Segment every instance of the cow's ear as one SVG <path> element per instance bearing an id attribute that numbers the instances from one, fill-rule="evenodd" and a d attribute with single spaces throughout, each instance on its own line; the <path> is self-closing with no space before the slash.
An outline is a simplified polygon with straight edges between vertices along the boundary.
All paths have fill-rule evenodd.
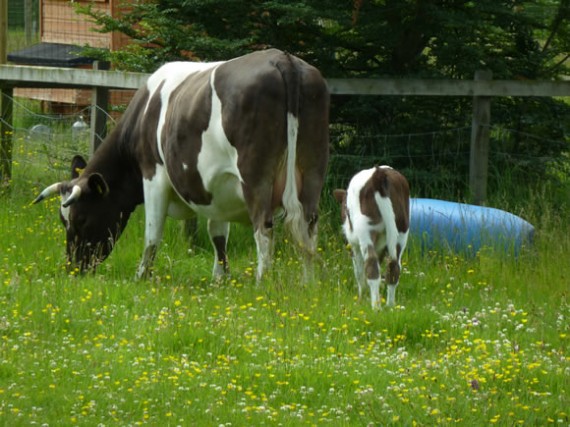
<path id="1" fill-rule="evenodd" d="M 72 159 L 71 166 L 71 179 L 75 179 L 75 178 L 79 177 L 85 168 L 87 163 L 83 157 L 79 155 L 77 155 Z"/>
<path id="2" fill-rule="evenodd" d="M 98 173 L 94 173 L 88 176 L 88 184 L 90 191 L 97 195 L 105 196 L 109 193 L 109 189 L 108 185 L 102 175 Z"/>
<path id="3" fill-rule="evenodd" d="M 337 202 L 341 204 L 346 200 L 346 190 L 340 189 L 337 189 L 333 190 L 333 195 Z"/>

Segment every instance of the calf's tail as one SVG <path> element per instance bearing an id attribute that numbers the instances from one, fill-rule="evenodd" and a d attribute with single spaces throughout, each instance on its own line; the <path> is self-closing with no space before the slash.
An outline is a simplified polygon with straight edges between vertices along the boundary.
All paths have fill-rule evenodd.
<path id="1" fill-rule="evenodd" d="M 380 193 L 375 192 L 375 200 L 379 208 L 381 216 L 385 224 L 386 240 L 386 247 L 389 257 L 393 260 L 398 259 L 398 249 L 397 249 L 399 233 L 396 221 L 396 213 L 390 197 L 381 197 Z M 379 183 L 384 189 L 383 193 L 389 195 L 391 190 L 390 188 L 390 182 L 386 174 L 380 174 L 382 183 Z"/>

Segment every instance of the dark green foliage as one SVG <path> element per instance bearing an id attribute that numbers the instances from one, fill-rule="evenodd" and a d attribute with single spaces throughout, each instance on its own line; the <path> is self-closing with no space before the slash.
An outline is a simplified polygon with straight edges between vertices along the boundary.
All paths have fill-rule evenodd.
<path id="1" fill-rule="evenodd" d="M 118 68 L 150 72 L 163 62 L 182 59 L 199 60 L 222 60 L 267 47 L 276 47 L 298 55 L 319 68 L 327 78 L 346 78 L 394 76 L 404 77 L 471 79 L 477 69 L 490 69 L 494 79 L 542 80 L 555 78 L 566 73 L 570 49 L 570 0 L 477 0 L 299 0 L 156 0 L 131 4 L 130 11 L 117 19 L 96 12 L 90 6 L 78 8 L 96 20 L 102 31 L 120 31 L 130 36 L 134 42 L 120 51 L 99 53 Z M 376 163 L 388 163 L 408 171 L 415 194 L 466 197 L 472 102 L 470 98 L 432 97 L 348 97 L 334 96 L 331 110 L 333 153 L 344 157 L 330 170 L 342 180 L 358 169 Z M 552 163 L 568 151 L 569 105 L 558 99 L 494 98 L 492 107 L 491 188 L 507 167 L 521 183 L 531 183 L 552 169 Z M 369 156 L 357 162 L 348 160 L 347 155 Z M 408 135 L 406 142 L 399 135 Z"/>

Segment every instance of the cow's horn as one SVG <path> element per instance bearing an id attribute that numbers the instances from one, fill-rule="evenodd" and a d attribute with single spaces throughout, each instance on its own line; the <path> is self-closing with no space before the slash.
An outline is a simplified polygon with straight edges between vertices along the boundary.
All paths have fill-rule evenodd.
<path id="1" fill-rule="evenodd" d="M 61 183 L 55 183 L 44 189 L 36 198 L 32 203 L 35 204 L 40 202 L 44 199 L 50 196 L 55 193 L 58 193 L 61 187 Z"/>
<path id="2" fill-rule="evenodd" d="M 62 207 L 67 207 L 69 206 L 77 200 L 81 195 L 81 187 L 77 185 L 73 185 L 72 191 L 68 198 L 62 203 Z"/>

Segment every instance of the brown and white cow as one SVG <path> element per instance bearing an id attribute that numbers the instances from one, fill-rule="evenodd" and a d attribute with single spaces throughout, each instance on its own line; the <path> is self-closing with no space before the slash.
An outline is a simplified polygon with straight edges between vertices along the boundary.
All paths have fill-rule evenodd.
<path id="1" fill-rule="evenodd" d="M 370 289 L 372 308 L 379 308 L 381 303 L 379 289 L 381 280 L 380 265 L 387 254 L 389 258 L 386 277 L 387 287 L 387 305 L 391 306 L 395 304 L 395 293 L 401 270 L 401 257 L 408 239 L 410 219 L 410 196 L 408 182 L 402 174 L 386 165 L 360 171 L 351 179 L 347 190 L 334 189 L 333 194 L 337 201 L 341 203 L 342 227 L 347 240 L 351 247 L 354 272 L 359 288 L 360 298 L 367 282 Z"/>
<path id="2" fill-rule="evenodd" d="M 143 278 L 149 274 L 163 230 L 166 215 L 183 220 L 197 214 L 208 218 L 208 231 L 216 253 L 213 272 L 215 278 L 227 272 L 226 248 L 230 222 L 250 222 L 253 227 L 258 256 L 257 279 L 271 263 L 272 231 L 275 210 L 282 207 L 286 214 L 286 221 L 296 241 L 311 255 L 316 249 L 317 209 L 328 162 L 328 126 L 329 92 L 320 71 L 298 58 L 275 49 L 268 49 L 223 62 L 207 63 L 175 62 L 166 64 L 156 71 L 136 94 L 121 120 L 86 165 L 79 156 L 73 160 L 71 181 L 56 183 L 44 189 L 34 202 L 58 192 L 62 199 L 60 212 L 67 232 L 67 256 L 71 265 L 84 270 L 94 266 L 106 258 L 125 227 L 130 215 L 138 204 L 145 203 L 145 246 L 136 277 Z"/>

